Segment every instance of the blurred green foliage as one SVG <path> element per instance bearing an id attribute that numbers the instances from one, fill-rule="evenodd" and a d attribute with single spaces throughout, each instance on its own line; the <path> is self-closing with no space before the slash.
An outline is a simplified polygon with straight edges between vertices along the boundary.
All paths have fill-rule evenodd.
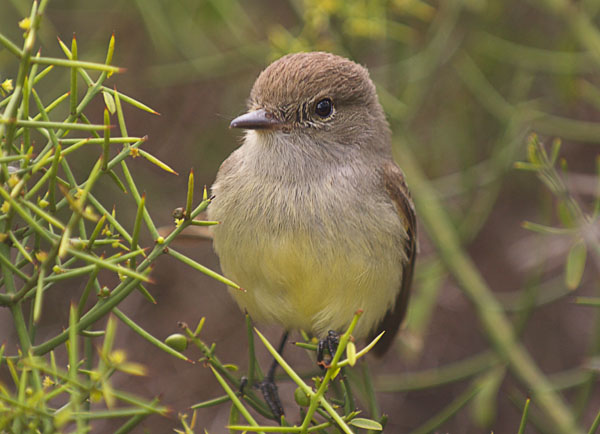
<path id="1" fill-rule="evenodd" d="M 597 295 L 598 244 L 596 239 L 598 186 L 597 147 L 600 142 L 600 61 L 599 2 L 594 0 L 464 1 L 376 0 L 274 0 L 132 1 L 52 0 L 40 36 L 43 55 L 61 56 L 55 35 L 69 41 L 74 31 L 88 59 L 101 59 L 108 34 L 115 30 L 117 46 L 114 63 L 126 67 L 129 73 L 117 79 L 119 89 L 135 90 L 135 94 L 163 114 L 151 122 L 135 113 L 128 114 L 129 127 L 149 134 L 152 152 L 180 173 L 187 173 L 192 164 L 200 183 L 210 184 L 220 162 L 235 148 L 236 140 L 226 129 L 230 119 L 244 110 L 243 103 L 258 72 L 282 53 L 304 50 L 327 50 L 346 56 L 368 66 L 393 129 L 398 163 L 406 169 L 418 206 L 427 207 L 432 196 L 443 204 L 445 221 L 458 241 L 459 252 L 473 259 L 486 289 L 491 288 L 504 322 L 527 350 L 578 425 L 590 427 L 598 411 L 597 370 L 586 363 L 599 355 L 600 341 L 597 310 L 571 304 L 574 288 L 592 305 Z M 391 415 L 388 427 L 393 432 L 517 430 L 525 399 L 533 389 L 524 382 L 504 348 L 493 339 L 494 327 L 485 325 L 485 307 L 465 286 L 461 269 L 448 264 L 433 216 L 424 211 L 421 252 L 409 322 L 390 364 L 374 380 L 377 389 L 396 393 L 381 397 L 380 406 Z M 143 178 L 148 192 L 147 208 L 167 222 L 172 209 L 184 202 L 187 179 L 168 180 L 160 172 L 133 166 L 134 174 Z M 30 1 L 10 0 L 1 7 L 0 31 L 15 42 L 23 35 L 16 23 L 29 13 Z M 525 432 L 553 432 L 561 427 L 533 395 Z M 531 172 L 514 170 L 515 161 L 539 164 L 540 142 L 548 146 L 556 136 L 564 141 L 559 154 Z M 17 75 L 7 50 L 0 50 L 0 83 Z M 60 95 L 65 82 L 41 82 L 47 95 Z M 548 176 L 563 183 L 563 189 L 546 189 Z M 577 203 L 580 214 L 565 210 L 565 203 Z M 89 119 L 102 124 L 102 106 Z M 109 197 L 117 190 L 109 186 L 104 194 Z M 540 139 L 526 139 L 535 131 Z M 473 302 L 464 303 L 463 293 Z"/>

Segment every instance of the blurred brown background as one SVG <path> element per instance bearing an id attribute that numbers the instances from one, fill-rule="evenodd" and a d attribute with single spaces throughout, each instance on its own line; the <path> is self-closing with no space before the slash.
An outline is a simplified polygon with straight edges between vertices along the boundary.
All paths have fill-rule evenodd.
<path id="1" fill-rule="evenodd" d="M 329 50 L 368 65 L 398 142 L 408 144 L 447 206 L 469 254 L 522 333 L 523 342 L 543 371 L 559 384 L 573 386 L 564 392 L 585 426 L 590 426 L 600 404 L 600 395 L 586 364 L 600 347 L 596 309 L 575 305 L 561 277 L 571 238 L 538 235 L 520 227 L 524 220 L 556 225 L 555 200 L 533 174 L 512 169 L 514 161 L 526 159 L 526 136 L 534 130 L 545 140 L 563 137 L 562 155 L 568 162 L 570 192 L 589 210 L 596 195 L 596 162 L 600 131 L 598 124 L 600 103 L 598 1 L 529 1 L 305 0 L 265 1 L 51 0 L 41 32 L 43 55 L 62 56 L 55 36 L 67 42 L 76 33 L 81 60 L 102 61 L 111 32 L 117 37 L 113 64 L 128 68 L 125 74 L 112 76 L 110 84 L 161 112 L 158 117 L 125 107 L 130 135 L 149 135 L 147 149 L 181 174 L 174 177 L 140 159 L 130 163 L 140 189 L 147 192 L 147 207 L 157 223 L 170 224 L 172 209 L 184 205 L 188 171 L 193 167 L 198 185 L 210 185 L 220 164 L 240 142 L 239 132 L 227 130 L 230 119 L 243 112 L 250 87 L 261 69 L 284 53 L 302 50 Z M 382 360 L 368 360 L 377 385 L 399 390 L 378 394 L 381 410 L 391 416 L 386 433 L 411 432 L 459 397 L 472 381 L 484 381 L 490 365 L 462 363 L 469 378 L 447 385 L 406 392 L 414 372 L 447 366 L 492 351 L 472 306 L 440 262 L 423 229 L 410 319 L 397 347 Z M 224 286 L 165 256 L 154 270 L 155 285 L 149 288 L 158 303 L 154 306 L 135 293 L 121 308 L 160 339 L 176 331 L 178 320 L 193 326 L 205 315 L 204 340 L 216 343 L 220 360 L 245 368 L 247 344 L 243 317 L 228 295 Z M 130 358 L 150 367 L 150 377 L 139 379 L 122 378 L 120 386 L 147 397 L 158 396 L 173 409 L 173 418 L 150 417 L 136 432 L 170 432 L 179 425 L 176 415 L 194 403 L 224 394 L 208 369 L 201 364 L 192 365 L 169 357 L 120 324 L 117 347 L 125 348 Z M 526 390 L 507 373 L 491 391 L 491 397 L 478 396 L 444 424 L 439 432 L 517 432 Z M 14 42 L 22 43 L 17 22 L 29 12 L 29 1 L 5 0 L 0 10 L 0 27 Z M 228 405 L 198 412 L 198 426 L 212 433 L 225 432 Z M 216 271 L 219 266 L 209 242 L 182 246 L 183 252 Z M 67 324 L 65 304 L 57 301 L 57 311 L 44 313 L 49 336 Z M 577 296 L 597 293 L 597 269 L 592 258 Z M 104 203 L 115 202 L 118 214 L 134 215 L 135 209 L 119 208 L 121 191 L 107 183 Z M 302 351 L 291 346 L 285 351 L 300 371 L 313 369 Z M 0 51 L 0 80 L 15 76 L 6 51 Z M 282 392 L 292 422 L 298 417 L 292 398 L 293 387 L 283 385 Z M 15 342 L 6 313 L 0 311 L 1 340 Z M 266 329 L 273 343 L 278 340 L 279 330 Z M 112 425 L 97 424 L 97 432 L 110 432 Z M 54 83 L 64 90 L 67 74 Z M 103 107 L 97 105 L 97 120 L 101 119 Z M 262 352 L 264 370 L 270 359 Z M 537 432 L 531 422 L 527 432 Z M 54 94 L 51 81 L 46 92 Z M 191 349 L 190 358 L 201 357 Z"/>

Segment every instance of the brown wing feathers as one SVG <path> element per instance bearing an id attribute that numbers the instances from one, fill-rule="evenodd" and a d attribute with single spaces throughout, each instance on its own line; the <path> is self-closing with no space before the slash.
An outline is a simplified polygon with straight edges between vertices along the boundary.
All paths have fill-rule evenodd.
<path id="1" fill-rule="evenodd" d="M 385 354 L 390 347 L 406 314 L 410 293 L 417 247 L 416 246 L 416 218 L 413 204 L 401 170 L 393 163 L 388 163 L 383 170 L 383 177 L 385 189 L 396 207 L 400 216 L 404 223 L 408 237 L 404 246 L 408 262 L 397 265 L 403 268 L 401 286 L 394 308 L 388 311 L 376 330 L 370 337 L 372 339 L 385 330 L 385 333 L 372 351 L 378 356 Z"/>

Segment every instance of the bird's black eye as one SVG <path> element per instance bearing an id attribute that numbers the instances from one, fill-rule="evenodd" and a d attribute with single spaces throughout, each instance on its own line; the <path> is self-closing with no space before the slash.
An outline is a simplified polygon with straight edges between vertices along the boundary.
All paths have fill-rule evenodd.
<path id="1" fill-rule="evenodd" d="M 316 104 L 315 109 L 315 113 L 322 118 L 326 118 L 326 117 L 330 116 L 333 110 L 333 103 L 330 98 L 326 98 L 321 100 Z"/>

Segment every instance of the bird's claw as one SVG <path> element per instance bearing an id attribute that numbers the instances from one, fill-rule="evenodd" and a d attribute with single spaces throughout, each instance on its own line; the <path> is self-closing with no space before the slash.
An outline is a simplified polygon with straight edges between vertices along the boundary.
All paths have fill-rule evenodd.
<path id="1" fill-rule="evenodd" d="M 328 369 L 335 354 L 337 350 L 339 343 L 340 337 L 338 333 L 333 330 L 329 330 L 327 336 L 323 339 L 319 340 L 317 351 L 317 364 L 324 369 Z M 330 355 L 329 361 L 324 361 L 324 353 L 326 347 Z"/>
<path id="2" fill-rule="evenodd" d="M 273 379 L 266 378 L 256 385 L 261 392 L 265 401 L 269 407 L 273 414 L 279 420 L 284 414 L 283 406 L 279 397 L 278 389 Z"/>

